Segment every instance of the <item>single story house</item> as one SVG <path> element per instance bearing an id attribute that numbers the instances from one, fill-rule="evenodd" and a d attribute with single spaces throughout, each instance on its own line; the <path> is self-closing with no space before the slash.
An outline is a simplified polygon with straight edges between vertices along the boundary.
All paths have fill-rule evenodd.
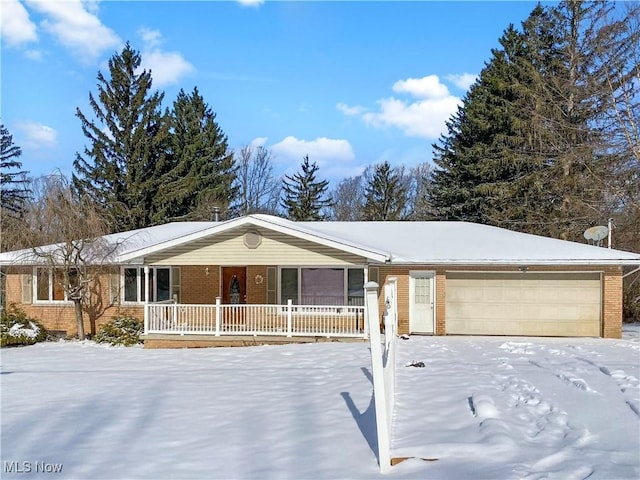
<path id="1" fill-rule="evenodd" d="M 92 286 L 92 304 L 86 313 L 86 331 L 92 332 L 115 315 L 130 314 L 144 320 L 146 347 L 204 346 L 222 343 L 280 339 L 287 341 L 333 338 L 367 338 L 363 285 L 371 280 L 378 283 L 380 312 L 385 308 L 385 284 L 395 282 L 399 334 L 546 336 L 579 336 L 620 338 L 622 319 L 622 283 L 624 272 L 640 266 L 639 254 L 510 231 L 500 228 L 464 222 L 295 222 L 268 215 L 250 215 L 226 221 L 171 223 L 107 236 L 104 240 L 118 246 Z M 76 334 L 74 310 L 56 281 L 57 273 L 32 258 L 28 250 L 0 253 L 0 265 L 6 274 L 6 303 L 16 303 L 51 330 Z"/>

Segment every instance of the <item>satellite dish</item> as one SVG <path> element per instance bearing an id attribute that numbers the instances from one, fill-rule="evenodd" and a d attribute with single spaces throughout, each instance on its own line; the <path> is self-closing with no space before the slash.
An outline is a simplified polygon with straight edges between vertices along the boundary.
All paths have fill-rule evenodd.
<path id="1" fill-rule="evenodd" d="M 593 241 L 595 243 L 599 243 L 608 236 L 609 230 L 606 226 L 595 226 L 587 229 L 583 234 L 585 239 L 589 241 Z"/>

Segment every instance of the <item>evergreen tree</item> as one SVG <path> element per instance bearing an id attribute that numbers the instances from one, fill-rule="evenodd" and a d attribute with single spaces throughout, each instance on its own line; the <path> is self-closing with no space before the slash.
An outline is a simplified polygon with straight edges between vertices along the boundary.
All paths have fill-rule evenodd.
<path id="1" fill-rule="evenodd" d="M 611 206 L 603 181 L 611 175 L 611 157 L 598 124 L 604 113 L 605 97 L 598 83 L 602 83 L 602 65 L 592 53 L 598 49 L 620 44 L 620 34 L 615 42 L 607 33 L 613 24 L 618 32 L 621 27 L 618 22 L 604 26 L 602 19 L 608 8 L 605 2 L 566 1 L 555 7 L 536 7 L 522 26 L 522 33 L 509 26 L 500 40 L 502 49 L 495 50 L 476 83 L 469 91 L 456 115 L 447 124 L 448 132 L 434 148 L 434 161 L 438 167 L 432 177 L 433 183 L 429 198 L 431 213 L 435 218 L 466 220 L 510 227 L 523 231 L 578 240 L 585 227 L 604 220 Z"/>
<path id="2" fill-rule="evenodd" d="M 80 194 L 87 195 L 102 207 L 110 210 L 116 220 L 113 231 L 133 229 L 164 222 L 163 212 L 158 203 L 158 193 L 161 188 L 161 180 L 172 168 L 167 155 L 169 136 L 169 116 L 160 106 L 164 95 L 158 92 L 151 93 L 152 81 L 151 72 L 139 69 L 141 62 L 140 54 L 127 43 L 122 52 L 111 57 L 108 63 L 110 77 L 106 78 L 102 73 L 98 73 L 98 93 L 97 98 L 90 92 L 89 101 L 95 119 L 90 119 L 77 109 L 76 116 L 80 119 L 83 131 L 89 142 L 82 155 L 78 153 L 74 162 L 73 184 Z"/>
<path id="3" fill-rule="evenodd" d="M 500 224 L 507 218 L 511 221 L 526 214 L 514 211 L 516 206 L 526 212 L 531 197 L 536 197 L 529 192 L 534 186 L 529 184 L 528 173 L 543 167 L 536 157 L 526 154 L 534 150 L 531 144 L 535 140 L 527 133 L 528 119 L 526 104 L 531 101 L 526 89 L 530 79 L 525 37 L 510 25 L 499 41 L 503 48 L 492 50 L 492 58 L 482 71 L 477 82 L 471 87 L 456 115 L 447 122 L 448 134 L 440 138 L 440 144 L 434 145 L 434 162 L 438 168 L 432 173 L 432 187 L 429 193 L 429 201 L 432 217 L 445 220 L 461 220 L 485 223 Z M 511 202 L 514 196 L 520 196 L 517 202 Z"/>
<path id="4" fill-rule="evenodd" d="M 284 197 L 282 201 L 282 206 L 285 210 L 287 217 L 292 220 L 299 221 L 310 221 L 323 220 L 327 217 L 323 210 L 331 207 L 331 200 L 327 197 L 328 183 L 326 180 L 316 181 L 316 173 L 319 168 L 316 163 L 310 164 L 308 155 L 305 156 L 301 165 L 301 172 L 297 173 L 292 176 L 285 176 L 283 183 Z"/>
<path id="5" fill-rule="evenodd" d="M 388 162 L 384 162 L 373 166 L 373 174 L 369 168 L 365 173 L 366 184 L 365 189 L 365 200 L 363 210 L 363 219 L 368 221 L 393 220 L 403 220 L 405 217 L 405 213 L 407 205 L 408 179 L 404 174 L 404 169 L 401 167 L 392 168 Z"/>
<path id="6" fill-rule="evenodd" d="M 171 164 L 175 166 L 164 176 L 162 188 L 158 193 L 157 201 L 165 217 L 169 220 L 174 219 L 207 220 L 211 218 L 213 206 L 218 206 L 224 213 L 236 197 L 238 189 L 234 184 L 236 170 L 232 151 L 229 150 L 226 136 L 216 121 L 216 115 L 206 103 L 196 87 L 189 96 L 181 89 L 174 103 L 171 118 Z"/>
<path id="7" fill-rule="evenodd" d="M 22 164 L 18 159 L 22 153 L 20 147 L 13 143 L 13 137 L 4 125 L 0 125 L 0 206 L 8 212 L 15 214 L 19 213 L 28 195 L 26 172 L 21 170 Z"/>

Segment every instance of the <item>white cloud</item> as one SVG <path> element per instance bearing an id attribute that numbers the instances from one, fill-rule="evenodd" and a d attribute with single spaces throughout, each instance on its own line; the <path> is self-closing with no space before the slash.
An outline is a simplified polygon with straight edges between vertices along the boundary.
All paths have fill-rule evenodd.
<path id="1" fill-rule="evenodd" d="M 21 146 L 27 149 L 43 149 L 55 147 L 57 143 L 57 131 L 50 127 L 33 121 L 25 121 L 16 123 L 16 129 L 20 134 L 21 138 Z"/>
<path id="2" fill-rule="evenodd" d="M 477 78 L 477 74 L 466 73 L 461 74 L 452 74 L 447 76 L 446 79 L 462 90 L 468 90 L 471 85 L 475 82 Z"/>
<path id="3" fill-rule="evenodd" d="M 288 136 L 280 142 L 274 145 L 272 149 L 279 157 L 283 157 L 297 159 L 300 163 L 305 155 L 309 155 L 311 162 L 316 161 L 319 165 L 325 161 L 334 159 L 341 160 L 352 160 L 356 157 L 350 144 L 347 140 L 331 139 L 324 137 L 319 138 L 310 141 L 298 139 L 293 136 Z"/>
<path id="4" fill-rule="evenodd" d="M 342 102 L 337 105 L 338 110 L 347 115 L 360 117 L 365 123 L 378 128 L 392 127 L 400 129 L 406 136 L 433 139 L 438 138 L 445 128 L 445 123 L 456 110 L 461 103 L 461 99 L 451 94 L 445 85 L 441 83 L 437 75 L 431 75 L 421 78 L 410 78 L 398 81 L 392 86 L 392 90 L 398 93 L 406 93 L 418 98 L 413 100 L 406 100 L 393 97 L 384 98 L 377 101 L 378 108 L 374 111 L 361 106 L 348 106 Z"/>
<path id="5" fill-rule="evenodd" d="M 42 51 L 38 50 L 29 49 L 24 52 L 24 55 L 28 58 L 35 61 L 39 61 L 42 60 Z"/>
<path id="6" fill-rule="evenodd" d="M 362 117 L 366 123 L 376 127 L 383 127 L 387 126 L 399 128 L 409 137 L 437 138 L 444 129 L 446 120 L 456 111 L 461 100 L 453 95 L 438 99 L 427 99 L 414 102 L 408 102 L 391 97 L 377 102 L 380 107 L 380 111 L 365 113 Z"/>
<path id="7" fill-rule="evenodd" d="M 348 116 L 359 116 L 365 112 L 364 108 L 360 106 L 350 106 L 341 102 L 336 105 L 336 108 L 344 114 Z"/>
<path id="8" fill-rule="evenodd" d="M 101 23 L 95 14 L 96 8 L 95 2 L 90 2 L 86 6 L 80 0 L 48 1 L 28 0 L 27 4 L 35 10 L 43 14 L 46 18 L 41 22 L 41 26 L 50 33 L 62 44 L 79 57 L 82 62 L 89 63 L 100 57 L 105 50 L 114 48 L 121 44 L 121 40 L 116 33 Z"/>
<path id="9" fill-rule="evenodd" d="M 194 66 L 184 58 L 182 54 L 178 52 L 166 52 L 159 48 L 162 41 L 162 34 L 157 30 L 142 28 L 138 32 L 144 43 L 144 47 L 141 53 L 142 60 L 141 65 L 141 69 L 146 69 L 151 71 L 155 88 L 177 83 L 182 77 L 191 73 L 195 70 Z"/>
<path id="10" fill-rule="evenodd" d="M 422 98 L 438 99 L 449 96 L 449 92 L 446 86 L 441 83 L 437 75 L 430 75 L 420 78 L 409 78 L 405 80 L 400 80 L 395 83 L 392 88 L 393 91 L 399 93 L 408 93 L 414 96 Z"/>
<path id="11" fill-rule="evenodd" d="M 264 3 L 264 0 L 237 0 L 237 2 L 243 6 L 254 7 L 256 7 Z"/>
<path id="12" fill-rule="evenodd" d="M 321 137 L 314 140 L 303 140 L 292 136 L 288 136 L 278 143 L 268 148 L 273 152 L 275 161 L 280 165 L 285 167 L 287 175 L 298 171 L 304 157 L 308 154 L 310 162 L 317 164 L 319 168 L 318 179 L 334 179 L 360 174 L 364 166 L 355 164 L 355 154 L 351 145 L 346 139 L 332 139 Z"/>
<path id="13" fill-rule="evenodd" d="M 151 48 L 159 46 L 162 40 L 162 36 L 159 30 L 150 29 L 143 26 L 138 32 L 144 43 L 147 48 Z"/>
<path id="14" fill-rule="evenodd" d="M 267 137 L 256 137 L 250 142 L 250 146 L 254 148 L 265 146 L 266 143 L 268 139 Z"/>
<path id="15" fill-rule="evenodd" d="M 30 19 L 29 14 L 22 4 L 16 0 L 2 0 L 2 15 L 0 15 L 0 31 L 2 40 L 9 46 L 19 46 L 26 43 L 38 41 L 36 26 Z"/>

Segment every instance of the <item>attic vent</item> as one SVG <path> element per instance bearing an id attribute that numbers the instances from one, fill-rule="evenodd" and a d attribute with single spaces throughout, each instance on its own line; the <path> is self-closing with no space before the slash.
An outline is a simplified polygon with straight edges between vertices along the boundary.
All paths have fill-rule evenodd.
<path id="1" fill-rule="evenodd" d="M 243 242 L 246 247 L 250 249 L 254 249 L 258 247 L 261 243 L 262 238 L 259 232 L 253 231 L 248 231 L 244 236 Z"/>

